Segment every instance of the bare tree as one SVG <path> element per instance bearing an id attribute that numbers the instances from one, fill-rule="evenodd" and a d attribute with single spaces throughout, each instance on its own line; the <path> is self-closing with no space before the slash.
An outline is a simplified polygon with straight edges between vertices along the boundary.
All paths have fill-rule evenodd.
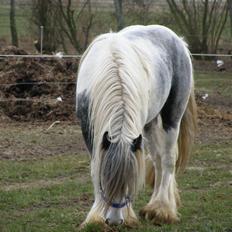
<path id="1" fill-rule="evenodd" d="M 89 42 L 90 35 L 90 31 L 93 25 L 94 17 L 91 6 L 91 2 L 90 0 L 86 0 L 83 4 L 79 3 L 78 5 L 79 6 L 74 8 L 72 5 L 72 0 L 68 0 L 65 2 L 61 0 L 57 0 L 56 2 L 61 16 L 59 19 L 59 24 L 61 29 L 61 33 L 63 33 L 63 39 L 65 35 L 66 36 L 73 46 L 77 52 L 81 53 L 82 51 L 86 49 Z M 65 44 L 63 44 L 63 47 L 65 47 Z M 65 40 L 62 41 L 65 43 Z"/>
<path id="2" fill-rule="evenodd" d="M 228 12 L 228 1 L 214 0 L 210 1 L 210 0 L 199 1 L 193 0 L 185 1 L 187 0 L 167 0 L 168 5 L 176 23 L 179 27 L 182 32 L 185 36 L 189 43 L 191 51 L 194 53 L 199 53 L 216 52 L 218 47 L 219 41 L 221 37 L 223 30 L 227 20 Z"/>
<path id="3" fill-rule="evenodd" d="M 118 31 L 122 29 L 125 25 L 123 13 L 123 0 L 114 0 L 115 12 L 116 19 L 117 23 L 117 29 Z"/>
<path id="4" fill-rule="evenodd" d="M 15 18 L 15 0 L 11 0 L 10 3 L 10 25 L 11 33 L 12 45 L 16 46 L 17 48 L 18 46 L 18 41 L 17 30 Z"/>
<path id="5" fill-rule="evenodd" d="M 147 25 L 153 23 L 153 18 L 151 18 L 155 15 L 151 13 L 153 0 L 128 0 L 124 6 L 125 15 L 127 16 L 127 20 L 129 20 L 129 22 L 127 21 L 128 24 L 140 24 Z"/>
<path id="6" fill-rule="evenodd" d="M 228 0 L 228 7 L 230 18 L 230 25 L 231 31 L 230 29 L 231 33 L 231 38 L 232 36 L 232 0 Z"/>
<path id="7" fill-rule="evenodd" d="M 33 24 L 36 26 L 37 34 L 38 32 L 38 37 L 35 43 L 37 50 L 40 50 L 40 35 L 39 37 L 40 26 L 44 26 L 44 34 L 43 51 L 50 53 L 56 51 L 60 42 L 59 29 L 58 19 L 59 17 L 59 12 L 58 12 L 54 1 L 52 0 L 33 0 L 32 3 L 32 16 L 31 16 Z"/>

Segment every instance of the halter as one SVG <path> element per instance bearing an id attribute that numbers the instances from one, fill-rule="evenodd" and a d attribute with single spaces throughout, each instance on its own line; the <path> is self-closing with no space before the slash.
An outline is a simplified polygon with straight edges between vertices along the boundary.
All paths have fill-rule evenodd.
<path id="1" fill-rule="evenodd" d="M 120 209 L 128 205 L 132 200 L 130 196 L 126 196 L 125 199 L 125 201 L 121 203 L 109 202 L 104 193 L 102 187 L 100 187 L 100 191 L 102 199 L 113 208 Z"/>

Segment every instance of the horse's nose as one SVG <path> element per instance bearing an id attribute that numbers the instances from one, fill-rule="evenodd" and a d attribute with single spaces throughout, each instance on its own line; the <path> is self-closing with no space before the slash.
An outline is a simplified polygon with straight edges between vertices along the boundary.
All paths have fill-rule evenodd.
<path id="1" fill-rule="evenodd" d="M 111 226 L 112 225 L 120 225 L 124 223 L 123 212 L 122 214 L 122 209 L 114 208 L 110 207 L 105 217 L 106 218 L 105 223 Z"/>
<path id="2" fill-rule="evenodd" d="M 124 223 L 124 220 L 122 219 L 113 220 L 112 218 L 107 218 L 105 221 L 106 224 L 112 226 L 113 225 L 117 225 L 115 226 L 120 225 Z"/>

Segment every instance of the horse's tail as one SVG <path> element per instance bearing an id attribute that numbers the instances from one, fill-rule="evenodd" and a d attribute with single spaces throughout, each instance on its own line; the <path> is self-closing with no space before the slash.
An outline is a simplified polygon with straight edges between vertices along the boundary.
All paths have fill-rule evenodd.
<path id="1" fill-rule="evenodd" d="M 181 121 L 180 130 L 178 140 L 178 159 L 176 163 L 176 169 L 177 171 L 181 169 L 183 170 L 186 166 L 194 140 L 196 132 L 197 126 L 197 109 L 194 92 L 194 91 L 193 87 L 192 89 L 187 106 L 187 107 Z"/>
<path id="2" fill-rule="evenodd" d="M 182 171 L 185 167 L 189 158 L 191 149 L 193 144 L 196 131 L 197 127 L 197 108 L 195 100 L 194 90 L 192 89 L 187 106 L 181 121 L 180 130 L 178 140 L 178 159 L 176 163 L 176 169 L 177 171 L 182 169 Z M 153 187 L 154 186 L 155 176 L 155 170 L 150 156 L 148 155 L 146 158 L 146 183 L 151 186 Z"/>

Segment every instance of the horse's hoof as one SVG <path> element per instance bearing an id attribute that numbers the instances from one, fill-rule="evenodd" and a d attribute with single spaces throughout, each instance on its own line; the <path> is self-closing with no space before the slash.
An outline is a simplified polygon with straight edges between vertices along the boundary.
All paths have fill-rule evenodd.
<path id="1" fill-rule="evenodd" d="M 142 210 L 141 208 L 139 215 L 143 218 L 147 220 L 150 220 L 153 224 L 157 225 L 168 224 L 173 224 L 179 222 L 179 218 L 177 215 L 177 213 L 175 213 L 168 207 L 164 205 L 162 205 L 158 203 L 159 204 L 150 204 L 146 205 Z"/>
<path id="2" fill-rule="evenodd" d="M 94 217 L 92 218 L 87 221 L 85 221 L 78 227 L 79 231 L 81 231 L 89 227 L 98 227 L 100 229 L 104 229 L 108 226 L 105 223 L 103 218 L 101 217 Z"/>
<path id="3" fill-rule="evenodd" d="M 129 228 L 134 228 L 138 227 L 140 223 L 139 222 L 137 218 L 131 217 L 129 217 L 125 219 L 124 225 Z"/>

